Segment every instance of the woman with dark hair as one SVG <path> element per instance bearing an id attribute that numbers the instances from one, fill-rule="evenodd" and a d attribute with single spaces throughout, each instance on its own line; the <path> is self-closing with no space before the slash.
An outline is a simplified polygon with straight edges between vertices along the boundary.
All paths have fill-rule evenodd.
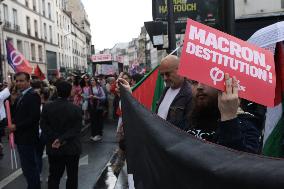
<path id="1" fill-rule="evenodd" d="M 103 126 L 104 118 L 103 113 L 105 109 L 105 104 L 106 96 L 104 91 L 98 80 L 97 80 L 93 78 L 91 80 L 91 88 L 92 94 L 91 99 L 93 99 L 93 100 L 90 106 L 91 120 L 91 135 L 90 139 L 94 141 L 98 141 L 102 139 L 103 131 Z"/>
<path id="2" fill-rule="evenodd" d="M 40 95 L 42 87 L 43 87 L 43 81 L 40 81 L 42 80 L 35 78 L 37 79 L 32 79 L 31 82 L 31 86 L 38 95 Z"/>
<path id="3" fill-rule="evenodd" d="M 75 80 L 74 78 L 71 94 L 71 97 L 73 97 L 73 104 L 78 105 L 76 106 L 80 106 L 82 102 L 82 89 L 80 85 L 80 78 L 79 76 L 75 76 Z"/>
<path id="4" fill-rule="evenodd" d="M 88 110 L 89 103 L 91 92 L 91 84 L 88 76 L 86 75 L 85 74 L 83 78 L 80 82 L 80 85 L 82 89 L 82 102 L 83 118 L 83 124 L 85 125 L 86 123 L 89 119 L 90 118 Z"/>

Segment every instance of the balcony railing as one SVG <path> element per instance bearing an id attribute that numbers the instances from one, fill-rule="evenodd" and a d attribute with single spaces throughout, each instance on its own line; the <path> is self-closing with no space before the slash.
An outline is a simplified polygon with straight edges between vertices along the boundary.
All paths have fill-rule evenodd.
<path id="1" fill-rule="evenodd" d="M 15 24 L 14 26 L 14 30 L 17 32 L 20 32 L 20 26 Z"/>
<path id="2" fill-rule="evenodd" d="M 5 21 L 4 26 L 4 28 L 9 29 L 11 29 L 11 23 L 9 21 Z"/>

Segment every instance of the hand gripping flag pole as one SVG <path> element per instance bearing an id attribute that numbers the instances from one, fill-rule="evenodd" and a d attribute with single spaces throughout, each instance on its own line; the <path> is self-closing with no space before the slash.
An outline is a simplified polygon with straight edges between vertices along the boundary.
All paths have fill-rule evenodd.
<path id="1" fill-rule="evenodd" d="M 17 169 L 18 165 L 17 167 L 17 159 L 15 147 L 14 138 L 14 134 L 12 131 L 9 135 L 9 142 L 11 153 L 10 152 L 11 158 L 11 168 L 14 169 L 14 165 L 15 165 L 15 169 Z M 11 114 L 10 109 L 10 105 L 8 100 L 6 100 L 5 103 L 6 110 L 8 123 L 8 128 L 11 128 L 12 127 Z"/>

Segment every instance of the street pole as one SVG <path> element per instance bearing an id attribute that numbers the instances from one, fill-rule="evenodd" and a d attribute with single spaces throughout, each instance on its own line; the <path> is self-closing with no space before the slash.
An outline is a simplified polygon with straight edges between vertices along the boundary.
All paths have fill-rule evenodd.
<path id="1" fill-rule="evenodd" d="M 3 70 L 3 66 L 2 51 L 2 44 L 1 42 L 3 42 L 3 46 L 4 48 L 4 44 L 5 42 L 3 36 L 3 29 L 2 24 L 4 23 L 0 22 L 0 26 L 1 32 L 2 34 L 0 40 L 1 38 L 0 42 L 0 82 L 3 83 L 3 74 L 4 76 L 3 72 L 4 68 Z M 1 3 L 5 0 L 0 0 L 0 6 L 1 4 Z"/>
<path id="2" fill-rule="evenodd" d="M 2 46 L 0 43 L 0 82 L 3 83 L 3 67 L 2 52 Z M 2 23 L 1 21 L 0 23 L 0 27 L 2 31 L 0 32 L 3 32 Z M 2 40 L 4 45 L 4 41 L 2 37 L 1 42 Z"/>
<path id="3" fill-rule="evenodd" d="M 235 5 L 234 0 L 220 0 L 221 10 L 222 15 L 220 19 L 224 21 L 222 24 L 221 29 L 222 27 L 223 31 L 231 35 L 235 35 Z"/>
<path id="4" fill-rule="evenodd" d="M 174 15 L 173 4 L 173 0 L 167 0 L 167 9 L 168 15 L 167 13 L 168 25 L 168 47 L 167 52 L 168 54 L 175 50 L 176 48 L 176 37 L 175 28 Z M 176 52 L 173 54 L 176 55 Z"/>

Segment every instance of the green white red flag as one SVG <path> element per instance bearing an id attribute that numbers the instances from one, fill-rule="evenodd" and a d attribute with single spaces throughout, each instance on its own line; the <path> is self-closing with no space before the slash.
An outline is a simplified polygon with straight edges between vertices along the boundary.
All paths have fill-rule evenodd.
<path id="1" fill-rule="evenodd" d="M 139 82 L 132 88 L 133 93 L 132 94 L 137 100 L 147 108 L 154 111 L 156 107 L 156 103 L 160 97 L 164 88 L 164 83 L 158 69 L 159 65 L 158 65 Z"/>
<path id="2" fill-rule="evenodd" d="M 284 153 L 283 148 L 284 125 L 283 112 L 283 107 L 284 81 L 284 46 L 283 42 L 278 42 L 276 46 L 275 55 L 276 80 L 276 94 L 275 101 L 277 105 L 273 108 L 267 108 L 264 137 L 263 145 L 263 154 L 268 156 L 279 157 L 283 157 Z"/>

